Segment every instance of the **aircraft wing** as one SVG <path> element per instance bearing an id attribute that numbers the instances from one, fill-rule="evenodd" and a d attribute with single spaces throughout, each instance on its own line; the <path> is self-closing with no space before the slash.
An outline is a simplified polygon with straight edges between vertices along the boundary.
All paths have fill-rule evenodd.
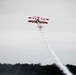
<path id="1" fill-rule="evenodd" d="M 28 22 L 36 23 L 36 20 L 28 20 Z"/>
<path id="2" fill-rule="evenodd" d="M 48 24 L 48 22 L 44 21 L 39 21 L 40 24 Z"/>

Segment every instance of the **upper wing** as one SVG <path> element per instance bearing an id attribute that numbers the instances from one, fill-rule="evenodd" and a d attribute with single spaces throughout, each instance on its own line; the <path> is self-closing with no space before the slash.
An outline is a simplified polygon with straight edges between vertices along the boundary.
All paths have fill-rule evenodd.
<path id="1" fill-rule="evenodd" d="M 33 17 L 30 16 L 27 18 L 32 19 L 37 19 L 46 20 L 50 20 L 47 18 L 37 16 L 33 16 Z"/>
<path id="2" fill-rule="evenodd" d="M 31 16 L 27 18 L 35 20 L 38 18 L 36 17 L 31 17 Z"/>

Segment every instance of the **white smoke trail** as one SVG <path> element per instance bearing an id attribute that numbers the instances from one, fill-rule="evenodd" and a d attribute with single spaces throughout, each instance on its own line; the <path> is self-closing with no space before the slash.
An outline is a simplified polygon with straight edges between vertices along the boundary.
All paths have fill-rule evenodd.
<path id="1" fill-rule="evenodd" d="M 64 74 L 69 75 L 73 75 L 68 69 L 65 65 L 63 65 L 58 57 L 55 53 L 53 49 L 52 50 L 51 46 L 46 38 L 44 33 L 42 29 L 43 28 L 39 28 L 39 30 L 41 33 L 43 39 L 47 47 L 49 52 L 51 53 L 56 62 L 56 64 L 60 69 L 61 70 L 62 70 Z M 39 25 L 39 24 L 38 23 L 38 25 Z"/>

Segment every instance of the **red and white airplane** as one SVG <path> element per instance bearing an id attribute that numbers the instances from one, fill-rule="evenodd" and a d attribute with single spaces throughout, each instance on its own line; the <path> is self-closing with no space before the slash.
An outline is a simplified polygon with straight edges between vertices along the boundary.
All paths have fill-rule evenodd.
<path id="1" fill-rule="evenodd" d="M 47 20 L 48 22 L 49 19 L 48 18 L 38 17 L 39 16 L 36 16 L 32 17 L 27 17 L 29 18 L 28 22 L 40 24 L 48 24 Z M 36 26 L 39 28 L 43 28 L 44 27 L 40 25 Z"/>

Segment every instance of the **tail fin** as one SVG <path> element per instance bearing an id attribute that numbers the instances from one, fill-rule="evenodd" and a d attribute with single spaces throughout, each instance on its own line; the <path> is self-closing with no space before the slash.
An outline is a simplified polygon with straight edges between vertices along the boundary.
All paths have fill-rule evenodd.
<path id="1" fill-rule="evenodd" d="M 39 29 L 44 28 L 44 27 L 40 25 L 41 26 L 37 26 Z"/>

